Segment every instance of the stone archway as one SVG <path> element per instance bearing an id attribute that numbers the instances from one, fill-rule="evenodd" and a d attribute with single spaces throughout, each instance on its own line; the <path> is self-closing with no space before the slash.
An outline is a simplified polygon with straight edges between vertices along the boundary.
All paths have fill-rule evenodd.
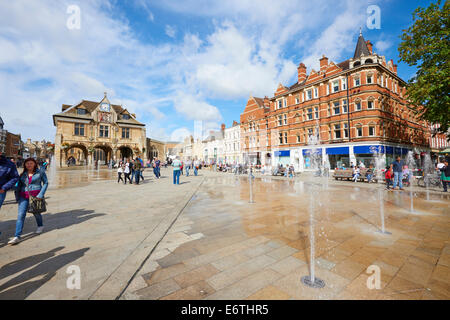
<path id="1" fill-rule="evenodd" d="M 65 150 L 64 151 L 64 162 L 65 164 L 69 164 L 68 160 L 70 160 L 70 165 L 87 165 L 88 163 L 88 150 L 86 146 L 82 144 L 76 143 L 71 145 Z"/>
<path id="2" fill-rule="evenodd" d="M 119 159 L 123 161 L 125 159 L 132 158 L 133 156 L 133 151 L 131 147 L 127 146 L 121 146 L 118 148 L 119 158 Z"/>
<path id="3" fill-rule="evenodd" d="M 108 145 L 104 144 L 106 145 L 95 145 L 94 148 L 93 154 L 93 158 L 94 164 L 97 160 L 99 165 L 105 165 L 109 163 L 109 162 L 112 158 L 112 147 Z"/>

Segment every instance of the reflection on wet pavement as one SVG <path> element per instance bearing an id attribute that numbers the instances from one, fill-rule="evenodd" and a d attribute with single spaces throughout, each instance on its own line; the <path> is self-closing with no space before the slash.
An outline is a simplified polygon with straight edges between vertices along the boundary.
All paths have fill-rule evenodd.
<path id="1" fill-rule="evenodd" d="M 53 172 L 47 172 L 48 177 L 49 181 L 49 188 L 52 189 L 69 188 L 76 187 L 85 186 L 89 184 L 94 181 L 112 180 L 116 179 L 117 175 L 116 170 L 111 169 L 103 168 L 96 170 L 92 168 L 84 167 L 73 167 L 69 168 L 59 169 Z"/>
<path id="2" fill-rule="evenodd" d="M 410 212 L 410 195 L 408 191 L 386 191 L 382 185 L 336 184 L 319 179 L 310 181 L 266 179 L 255 179 L 253 185 L 254 204 L 249 204 L 249 186 L 247 177 L 215 176 L 207 178 L 167 235 L 170 243 L 158 246 L 148 262 L 153 266 L 143 277 L 146 283 L 133 293 L 133 297 L 144 299 L 444 299 L 450 298 L 450 246 L 449 241 L 450 222 L 449 195 L 432 193 L 427 201 L 424 193 L 415 192 L 414 212 Z M 314 200 L 315 274 L 327 283 L 324 289 L 315 289 L 304 286 L 300 281 L 301 277 L 309 274 L 310 250 L 309 230 L 310 221 L 308 209 L 310 197 Z M 370 265 L 377 265 L 381 271 L 381 288 L 372 290 L 367 288 L 367 279 L 371 275 L 365 272 Z M 380 233 L 381 223 L 377 188 L 382 188 L 386 229 L 391 235 Z"/>

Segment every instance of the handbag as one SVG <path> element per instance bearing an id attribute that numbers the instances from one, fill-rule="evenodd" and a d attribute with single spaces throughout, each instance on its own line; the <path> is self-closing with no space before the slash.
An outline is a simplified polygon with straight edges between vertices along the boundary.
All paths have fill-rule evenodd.
<path id="1" fill-rule="evenodd" d="M 30 213 L 35 214 L 39 214 L 47 211 L 46 208 L 46 203 L 45 199 L 39 199 L 35 197 L 31 196 L 29 188 L 29 180 L 27 176 L 26 183 L 26 188 L 29 195 L 29 204 L 27 212 Z"/>

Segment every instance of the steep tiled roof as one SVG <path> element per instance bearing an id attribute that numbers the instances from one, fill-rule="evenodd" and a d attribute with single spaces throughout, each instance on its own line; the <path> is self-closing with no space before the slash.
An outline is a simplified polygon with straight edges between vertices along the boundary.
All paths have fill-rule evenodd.
<path id="1" fill-rule="evenodd" d="M 370 51 L 369 50 L 362 34 L 361 32 L 356 46 L 356 47 L 353 59 L 357 59 L 358 58 L 363 54 L 367 56 L 368 55 L 370 55 Z"/>
<path id="2" fill-rule="evenodd" d="M 350 65 L 350 60 L 346 60 L 342 62 L 337 64 L 338 67 L 345 71 L 346 70 L 348 70 Z"/>
<path id="3" fill-rule="evenodd" d="M 256 102 L 257 103 L 259 107 L 264 107 L 264 99 L 255 97 L 253 97 Z"/>

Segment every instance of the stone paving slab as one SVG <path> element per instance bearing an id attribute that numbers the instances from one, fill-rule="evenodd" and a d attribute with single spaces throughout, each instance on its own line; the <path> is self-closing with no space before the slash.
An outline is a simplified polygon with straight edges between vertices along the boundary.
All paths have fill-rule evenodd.
<path id="1" fill-rule="evenodd" d="M 172 184 L 172 169 L 162 169 L 163 179 L 156 180 L 149 171 L 145 171 L 145 182 L 139 185 L 119 184 L 112 180 L 94 181 L 82 185 L 59 189 L 51 187 L 47 193 L 48 211 L 43 216 L 45 229 L 43 235 L 31 236 L 36 227 L 32 216 L 28 214 L 25 223 L 23 241 L 17 245 L 11 246 L 5 244 L 14 233 L 17 205 L 12 201 L 13 195 L 10 191 L 0 213 L 1 222 L 0 249 L 0 299 L 116 299 L 156 245 L 164 236 L 177 216 L 192 196 L 205 177 L 182 177 L 183 184 L 176 186 Z M 78 265 L 81 271 L 81 289 L 68 290 L 66 284 L 69 275 L 65 270 L 71 265 Z M 153 262 L 153 266 L 145 265 L 143 269 L 147 273 L 160 266 Z M 75 174 L 69 171 L 61 174 Z M 199 239 L 198 234 L 191 239 Z M 179 243 L 174 242 L 172 248 Z"/>
<path id="2" fill-rule="evenodd" d="M 254 204 L 247 203 L 249 198 L 247 178 L 218 173 L 214 177 L 210 175 L 180 216 L 183 221 L 189 221 L 190 230 L 204 234 L 201 239 L 181 244 L 177 250 L 195 250 L 200 254 L 185 259 L 178 253 L 170 253 L 163 257 L 152 255 L 150 259 L 158 263 L 176 257 L 179 264 L 177 271 L 161 265 L 147 276 L 166 275 L 157 281 L 177 280 L 193 278 L 187 287 L 179 289 L 159 299 L 378 299 L 382 300 L 405 299 L 448 299 L 449 297 L 450 216 L 449 199 L 433 192 L 431 206 L 420 196 L 414 199 L 417 212 L 409 212 L 409 194 L 400 192 L 385 193 L 385 224 L 390 235 L 380 233 L 380 220 L 377 193 L 378 186 L 374 184 L 362 186 L 350 183 L 329 181 L 333 191 L 324 195 L 322 187 L 315 182 L 317 208 L 314 219 L 315 229 L 315 275 L 326 282 L 324 289 L 309 288 L 301 283 L 301 277 L 308 275 L 310 270 L 309 213 L 309 181 L 281 179 L 254 179 Z M 373 264 L 381 269 L 381 289 L 371 291 L 367 286 L 368 277 L 367 268 Z M 141 289 L 138 296 L 131 289 L 126 295 L 133 299 L 153 299 L 153 294 L 148 295 Z M 190 277 L 192 270 L 206 270 L 202 275 L 196 272 Z M 209 272 L 209 266 L 215 267 L 214 275 Z"/>

